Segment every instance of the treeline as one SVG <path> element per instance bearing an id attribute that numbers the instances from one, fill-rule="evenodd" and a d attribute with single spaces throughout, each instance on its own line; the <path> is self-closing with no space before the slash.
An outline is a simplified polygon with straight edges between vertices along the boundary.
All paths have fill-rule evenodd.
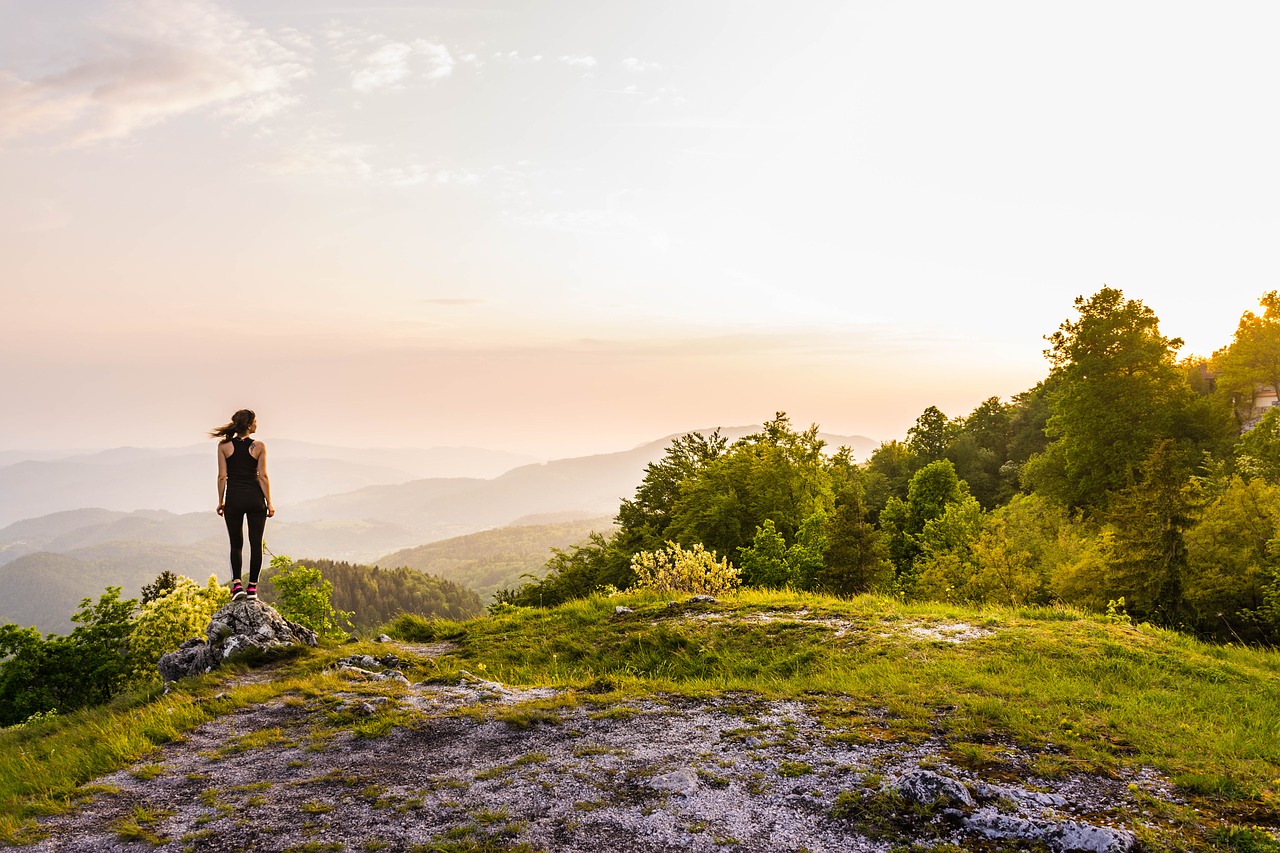
<path id="1" fill-rule="evenodd" d="M 477 592 L 456 583 L 406 567 L 388 569 L 346 562 L 307 559 L 297 562 L 319 569 L 324 579 L 332 584 L 332 604 L 336 609 L 351 612 L 351 623 L 358 629 L 369 629 L 383 624 L 404 612 L 431 618 L 466 619 L 482 613 L 485 605 Z M 270 581 L 276 571 L 276 567 L 267 567 L 262 574 L 261 595 L 269 603 L 276 604 L 276 594 Z"/>
<path id="2" fill-rule="evenodd" d="M 682 436 L 647 471 L 634 496 L 619 507 L 617 532 L 553 554 L 545 579 L 498 593 L 500 604 L 550 605 L 602 589 L 634 586 L 633 557 L 673 544 L 701 545 L 731 559 L 746 586 L 800 588 L 847 595 L 870 591 L 957 602 L 1043 605 L 1058 602 L 1117 613 L 1223 640 L 1274 643 L 1280 638 L 1280 411 L 1255 411 L 1255 392 L 1280 387 L 1280 299 L 1274 291 L 1261 298 L 1262 313 L 1245 312 L 1233 340 L 1209 358 L 1176 358 L 1183 341 L 1163 336 L 1153 310 L 1110 287 L 1075 301 L 1075 314 L 1048 337 L 1050 370 L 1044 381 L 1006 402 L 991 397 L 966 417 L 950 417 L 930 405 L 902 441 L 886 442 L 862 465 L 844 448 L 832 453 L 817 437 L 817 426 L 798 432 L 781 413 L 758 433 L 729 444 L 719 434 Z"/>

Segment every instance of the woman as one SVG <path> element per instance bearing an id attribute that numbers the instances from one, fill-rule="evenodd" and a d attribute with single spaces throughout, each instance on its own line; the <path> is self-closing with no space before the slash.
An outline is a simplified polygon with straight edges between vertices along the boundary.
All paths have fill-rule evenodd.
<path id="1" fill-rule="evenodd" d="M 265 443 L 249 438 L 258 429 L 254 411 L 245 409 L 236 412 L 229 423 L 210 432 L 210 437 L 219 438 L 217 487 L 219 502 L 216 512 L 225 519 L 230 541 L 230 558 L 233 577 L 231 589 L 233 600 L 257 598 L 257 582 L 262 565 L 263 537 L 266 519 L 274 514 L 266 463 Z M 250 570 L 247 588 L 241 586 L 244 541 L 243 526 L 246 518 L 248 522 L 250 553 Z"/>

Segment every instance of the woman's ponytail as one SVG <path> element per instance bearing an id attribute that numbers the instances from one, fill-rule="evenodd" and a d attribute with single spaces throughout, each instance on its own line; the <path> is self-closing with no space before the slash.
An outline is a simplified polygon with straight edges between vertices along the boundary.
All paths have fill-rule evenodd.
<path id="1" fill-rule="evenodd" d="M 257 415 L 251 410 L 243 409 L 236 412 L 229 423 L 211 430 L 209 434 L 210 438 L 218 438 L 222 442 L 228 441 L 238 435 L 245 436 L 255 420 Z"/>

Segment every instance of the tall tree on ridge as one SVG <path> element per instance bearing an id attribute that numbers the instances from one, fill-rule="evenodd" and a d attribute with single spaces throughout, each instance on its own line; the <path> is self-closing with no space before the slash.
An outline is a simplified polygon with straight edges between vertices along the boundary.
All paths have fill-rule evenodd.
<path id="1" fill-rule="evenodd" d="M 1058 386 L 1051 400 L 1051 414 L 1045 427 L 1052 444 L 1029 464 L 1028 477 L 1034 487 L 1073 509 L 1105 510 L 1113 494 L 1134 484 L 1140 467 L 1157 443 L 1164 438 L 1181 438 L 1191 431 L 1187 422 L 1192 393 L 1174 358 L 1183 341 L 1161 335 L 1156 314 L 1139 300 L 1126 300 L 1120 290 L 1105 287 L 1093 296 L 1074 300 L 1079 319 L 1065 322 L 1047 339 L 1051 346 L 1047 351 Z"/>

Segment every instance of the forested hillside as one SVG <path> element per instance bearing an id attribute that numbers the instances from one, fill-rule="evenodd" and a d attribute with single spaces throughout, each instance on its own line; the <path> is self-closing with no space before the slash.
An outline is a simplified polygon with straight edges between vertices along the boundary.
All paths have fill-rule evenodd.
<path id="1" fill-rule="evenodd" d="M 335 561 L 305 559 L 297 563 L 319 569 L 325 579 L 333 584 L 332 603 L 336 609 L 350 612 L 352 624 L 360 629 L 378 626 L 403 613 L 416 614 L 431 618 L 467 619 L 484 611 L 483 602 L 477 593 L 459 584 L 406 567 L 390 569 Z M 275 603 L 276 596 L 271 580 L 275 568 L 267 567 L 262 571 L 261 596 L 269 603 Z"/>
<path id="2" fill-rule="evenodd" d="M 113 542 L 63 553 L 41 552 L 27 555 L 0 566 L 0 585 L 5 591 L 0 597 L 0 624 L 13 623 L 24 627 L 34 626 L 43 632 L 67 633 L 72 627 L 71 617 L 84 597 L 96 598 L 106 586 L 119 586 L 127 597 L 137 596 L 144 585 L 166 570 L 176 570 L 201 581 L 212 575 L 227 575 L 224 549 L 203 549 L 146 542 Z"/>
<path id="3" fill-rule="evenodd" d="M 522 584 L 526 576 L 541 577 L 553 549 L 566 549 L 586 541 L 593 532 L 611 532 L 615 527 L 607 517 L 547 524 L 503 527 L 394 552 L 376 561 L 379 565 L 399 567 L 405 566 L 452 581 L 474 590 L 485 599 L 501 588 Z"/>
<path id="4" fill-rule="evenodd" d="M 1209 357 L 1177 358 L 1183 341 L 1164 335 L 1154 310 L 1113 288 L 1076 300 L 1075 315 L 1046 337 L 1050 370 L 1042 382 L 1006 402 L 992 397 L 961 418 L 928 406 L 902 441 L 886 442 L 862 465 L 847 451 L 831 453 L 815 427 L 798 431 L 782 413 L 759 433 L 731 442 L 717 432 L 675 439 L 617 514 L 618 531 L 552 557 L 545 579 L 499 593 L 500 600 L 517 605 L 551 604 L 608 587 L 627 588 L 637 583 L 636 566 L 699 545 L 730 561 L 745 586 L 816 590 L 845 595 L 878 590 L 911 599 L 1016 605 L 1066 603 L 1124 615 L 1222 640 L 1275 643 L 1280 634 L 1280 410 L 1256 411 L 1253 395 L 1280 382 L 1280 295 L 1264 294 L 1261 313 L 1245 312 L 1233 339 Z"/>

